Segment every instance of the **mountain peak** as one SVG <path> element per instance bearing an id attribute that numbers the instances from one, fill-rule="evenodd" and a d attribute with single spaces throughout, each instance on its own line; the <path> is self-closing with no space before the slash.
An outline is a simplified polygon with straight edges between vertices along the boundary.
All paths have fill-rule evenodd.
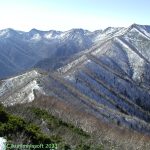
<path id="1" fill-rule="evenodd" d="M 39 30 L 35 28 L 32 29 L 28 32 L 33 33 L 37 33 L 41 30 Z"/>
<path id="2" fill-rule="evenodd" d="M 128 28 L 136 28 L 140 26 L 141 26 L 141 25 L 134 23 Z"/>
<path id="3" fill-rule="evenodd" d="M 17 33 L 16 30 L 15 30 L 11 28 L 7 28 L 0 31 L 0 37 L 4 37 L 7 38 L 11 36 L 12 35 L 16 34 Z"/>
<path id="4" fill-rule="evenodd" d="M 78 34 L 76 33 L 84 34 L 88 32 L 90 32 L 90 31 L 82 29 L 83 28 L 74 28 L 68 31 L 76 34 Z"/>
<path id="5" fill-rule="evenodd" d="M 144 28 L 146 30 L 148 28 L 150 28 L 150 26 L 148 25 L 144 25 L 133 23 L 130 27 L 129 25 L 130 30 L 132 28 L 139 28 L 137 29 L 141 28 Z"/>

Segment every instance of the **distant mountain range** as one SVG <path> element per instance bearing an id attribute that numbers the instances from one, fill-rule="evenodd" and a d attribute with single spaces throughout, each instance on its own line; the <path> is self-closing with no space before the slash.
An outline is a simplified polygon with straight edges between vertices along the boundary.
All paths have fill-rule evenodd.
<path id="1" fill-rule="evenodd" d="M 104 30 L 99 30 L 92 32 L 87 30 L 79 29 L 74 29 L 64 32 L 52 30 L 48 31 L 40 31 L 36 29 L 32 29 L 32 30 L 28 32 L 18 31 L 11 29 L 5 29 L 0 31 L 0 69 L 1 67 L 0 78 L 7 77 L 31 68 L 34 67 L 43 68 L 47 70 L 52 70 L 57 68 L 63 65 L 65 60 L 76 53 L 80 52 L 86 49 L 91 48 L 92 45 L 97 43 L 101 40 L 107 39 L 120 34 L 126 29 L 122 28 L 110 28 L 110 27 Z"/>
<path id="2" fill-rule="evenodd" d="M 32 101 L 39 96 L 54 97 L 59 101 L 64 102 L 67 108 L 69 104 L 79 112 L 87 113 L 104 122 L 112 123 L 118 126 L 124 127 L 144 133 L 150 134 L 150 52 L 150 26 L 146 26 L 134 24 L 127 28 L 112 28 L 110 27 L 104 30 L 99 30 L 92 32 L 81 29 L 73 29 L 65 32 L 55 31 L 39 31 L 34 29 L 29 32 L 13 31 L 15 30 L 9 29 L 0 31 L 0 74 L 2 78 L 31 68 L 31 70 L 16 76 L 1 80 L 0 85 L 0 101 L 6 106 L 14 105 L 18 103 L 27 103 Z M 92 128 L 89 123 L 82 122 L 81 118 L 78 120 L 81 127 L 84 131 L 91 132 L 99 129 L 96 127 Z M 68 114 L 62 114 L 62 117 L 67 117 L 71 120 L 75 120 L 76 116 L 70 110 Z"/>

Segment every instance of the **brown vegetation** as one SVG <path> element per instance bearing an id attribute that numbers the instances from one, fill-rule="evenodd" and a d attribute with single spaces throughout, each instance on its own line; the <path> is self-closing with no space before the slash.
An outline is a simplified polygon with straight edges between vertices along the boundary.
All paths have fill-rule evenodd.
<path id="1" fill-rule="evenodd" d="M 46 110 L 53 115 L 56 116 L 64 121 L 74 124 L 76 127 L 80 127 L 81 128 L 92 135 L 92 139 L 89 142 L 94 145 L 97 144 L 103 144 L 106 150 L 107 149 L 113 149 L 118 150 L 122 149 L 127 150 L 138 150 L 136 149 L 143 150 L 148 150 L 150 149 L 150 145 L 149 140 L 150 142 L 150 137 L 149 135 L 145 135 L 132 130 L 126 129 L 118 125 L 118 126 L 113 124 L 107 123 L 99 119 L 85 111 L 80 108 L 78 108 L 67 102 L 62 101 L 53 97 L 42 96 L 38 96 L 32 103 L 26 104 L 31 106 L 39 107 Z"/>

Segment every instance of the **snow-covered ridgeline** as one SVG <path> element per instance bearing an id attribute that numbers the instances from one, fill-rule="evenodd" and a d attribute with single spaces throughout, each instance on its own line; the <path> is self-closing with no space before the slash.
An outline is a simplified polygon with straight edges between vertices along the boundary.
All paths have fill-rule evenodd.
<path id="1" fill-rule="evenodd" d="M 137 28 L 133 28 L 132 31 L 133 32 L 137 32 L 142 36 L 147 39 L 150 40 L 150 34 L 148 33 L 144 30 L 142 28 L 138 29 Z"/>
<path id="2" fill-rule="evenodd" d="M 118 36 L 120 36 L 126 33 L 128 29 L 129 28 L 117 28 L 109 27 L 109 29 L 106 29 L 98 35 L 96 36 L 94 42 L 97 42 L 101 40 L 108 40 Z"/>
<path id="3" fill-rule="evenodd" d="M 142 58 L 135 52 L 127 45 L 121 40 L 118 38 L 114 39 L 123 46 L 126 51 L 127 54 L 129 59 L 128 59 L 132 69 L 133 69 L 133 74 L 132 78 L 135 80 L 140 80 L 141 74 L 142 76 L 143 71 L 142 69 L 145 63 L 144 59 Z"/>
<path id="4" fill-rule="evenodd" d="M 44 94 L 44 93 L 41 87 L 40 88 L 36 80 L 34 80 L 22 88 L 17 90 L 18 91 L 13 93 L 2 103 L 5 105 L 13 105 L 17 103 L 22 103 L 29 102 L 33 101 L 35 97 L 34 94 L 34 90 L 37 90 L 43 94 Z"/>
<path id="5" fill-rule="evenodd" d="M 78 64 L 82 62 L 87 59 L 85 55 L 82 56 L 78 59 L 77 59 L 63 67 L 58 69 L 57 71 L 62 74 L 63 73 L 65 73 L 69 70 L 74 67 Z"/>
<path id="6" fill-rule="evenodd" d="M 13 77 L 9 79 L 3 80 L 1 85 L 0 88 L 0 98 L 2 101 L 4 105 L 12 105 L 18 103 L 30 102 L 34 100 L 34 90 L 38 90 L 40 93 L 45 94 L 45 93 L 42 87 L 40 86 L 39 85 L 38 80 L 43 76 L 35 70 L 32 71 L 28 72 L 19 76 Z M 5 101 L 3 100 L 4 98 L 5 100 Z"/>
<path id="7" fill-rule="evenodd" d="M 136 26 L 132 29 L 135 30 L 141 34 L 141 35 L 150 40 L 150 34 L 147 30 L 145 26 L 139 25 L 134 25 Z"/>
<path id="8" fill-rule="evenodd" d="M 1 96 L 5 93 L 9 91 L 10 91 L 16 87 L 20 86 L 29 82 L 29 80 L 32 80 L 36 78 L 41 76 L 42 75 L 38 73 L 38 72 L 34 70 L 32 71 L 31 71 L 21 75 L 7 79 L 1 81 L 0 92 L 0 96 Z"/>

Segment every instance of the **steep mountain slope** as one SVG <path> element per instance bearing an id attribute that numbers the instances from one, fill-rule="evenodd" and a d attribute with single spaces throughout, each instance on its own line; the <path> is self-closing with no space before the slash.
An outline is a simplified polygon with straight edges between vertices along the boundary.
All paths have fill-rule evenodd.
<path id="1" fill-rule="evenodd" d="M 38 70 L 32 70 L 18 76 L 5 79 L 0 81 L 0 101 L 6 106 L 15 105 L 13 104 L 31 102 L 42 95 L 46 101 L 39 105 L 48 109 L 49 105 L 45 105 L 50 101 L 49 97 L 53 97 L 55 102 L 61 103 L 65 107 L 57 109 L 57 113 L 64 119 L 68 121 L 71 121 L 76 124 L 75 120 L 79 119 L 77 123 L 84 131 L 92 133 L 98 132 L 100 121 L 114 124 L 131 130 L 135 130 L 150 135 L 150 65 L 150 31 L 148 26 L 143 26 L 134 24 L 127 28 L 109 28 L 104 31 L 95 31 L 96 38 L 92 37 L 93 41 L 97 42 L 90 48 L 80 52 L 67 60 L 67 64 L 52 72 L 45 73 Z M 82 31 L 75 31 L 77 36 L 71 35 L 72 31 L 64 33 L 53 33 L 54 35 L 59 34 L 63 35 L 63 39 L 76 39 Z M 83 120 L 85 114 L 93 117 L 97 120 L 95 124 L 87 119 Z M 81 118 L 72 111 L 75 109 L 79 114 L 82 113 L 84 114 Z M 61 112 L 65 111 L 68 107 L 68 112 L 61 115 Z M 92 34 L 87 31 L 83 31 L 87 34 Z M 64 54 L 62 54 L 54 53 L 60 56 Z M 35 37 L 39 40 L 38 36 Z M 32 32 L 38 32 L 33 30 Z M 43 32 L 41 34 L 45 35 Z M 66 37 L 71 36 L 70 38 Z M 66 62 L 61 63 L 65 64 Z"/>
<path id="2" fill-rule="evenodd" d="M 27 72 L 19 76 L 13 77 L 9 79 L 2 80 L 0 87 L 1 94 L 0 101 L 6 106 L 9 113 L 13 113 L 17 118 L 11 116 L 9 120 L 4 124 L 8 128 L 0 128 L 1 132 L 1 136 L 9 137 L 12 141 L 14 143 L 27 143 L 27 142 L 34 144 L 35 139 L 39 142 L 43 141 L 43 143 L 47 141 L 47 137 L 52 138 L 55 143 L 58 143 L 59 148 L 68 143 L 72 149 L 79 146 L 87 145 L 89 150 L 93 150 L 98 147 L 101 149 L 110 149 L 115 148 L 116 150 L 123 149 L 135 149 L 138 147 L 147 150 L 150 148 L 148 142 L 149 138 L 144 135 L 141 135 L 135 132 L 135 134 L 132 129 L 137 130 L 144 133 L 149 134 L 150 128 L 148 121 L 143 121 L 149 118 L 149 114 L 145 114 L 145 117 L 142 116 L 143 112 L 139 109 L 139 113 L 132 115 L 130 111 L 134 105 L 130 104 L 131 105 L 130 109 L 127 115 L 127 111 L 123 110 L 123 105 L 117 106 L 110 107 L 109 103 L 110 101 L 110 97 L 105 100 L 109 101 L 103 106 L 102 99 L 99 94 L 99 101 L 95 101 L 94 96 L 93 99 L 81 92 L 69 83 L 56 74 L 48 74 L 41 72 L 37 70 L 32 70 L 34 71 Z M 16 130 L 22 122 L 16 120 L 20 119 L 17 117 L 20 116 L 24 118 L 23 122 L 23 133 L 20 133 L 20 130 Z M 7 125 L 13 118 L 16 123 L 11 125 L 16 125 L 10 133 Z M 26 130 L 27 132 L 29 127 L 31 134 L 26 136 Z M 129 131 L 122 128 L 123 126 L 129 128 Z M 85 138 L 87 137 L 83 135 L 90 135 L 90 138 Z M 33 85 L 33 79 L 36 83 L 36 85 Z M 38 130 L 34 132 L 37 127 L 38 124 Z M 11 90 L 14 93 L 9 94 Z M 123 103 L 126 108 L 127 104 Z M 115 123 L 120 126 L 118 128 Z M 43 137 L 43 133 L 47 135 Z M 94 92 L 91 89 L 90 93 Z M 38 139 L 40 135 L 42 138 Z M 32 140 L 29 142 L 29 138 Z M 65 143 L 62 146 L 61 143 Z M 2 123 L 0 126 L 4 125 Z M 134 116 L 137 115 L 138 117 Z"/>
<path id="3" fill-rule="evenodd" d="M 118 124 L 122 124 L 126 126 L 131 127 L 138 130 L 143 131 L 149 126 L 150 116 L 150 95 L 149 91 L 150 77 L 149 73 L 150 69 L 149 57 L 147 57 L 147 53 L 150 49 L 143 50 L 140 46 L 135 47 L 135 44 L 139 45 L 143 42 L 148 44 L 150 42 L 148 38 L 148 31 L 145 30 L 144 36 L 141 32 L 144 26 L 135 25 L 131 25 L 122 35 L 116 36 L 108 40 L 103 41 L 89 50 L 85 51 L 80 55 L 73 61 L 58 70 L 58 72 L 51 77 L 63 85 L 70 92 L 76 93 L 76 98 L 85 100 L 86 103 L 94 105 L 94 108 L 101 107 L 97 116 L 101 114 L 105 119 L 111 120 L 115 120 Z M 62 91 L 58 89 L 57 94 L 61 95 Z M 104 116 L 103 112 L 107 112 L 108 117 Z M 60 86 L 55 84 L 53 86 Z M 139 28 L 138 30 L 135 28 Z M 143 122 L 147 122 L 146 124 Z M 141 126 L 145 126 L 144 128 Z"/>

